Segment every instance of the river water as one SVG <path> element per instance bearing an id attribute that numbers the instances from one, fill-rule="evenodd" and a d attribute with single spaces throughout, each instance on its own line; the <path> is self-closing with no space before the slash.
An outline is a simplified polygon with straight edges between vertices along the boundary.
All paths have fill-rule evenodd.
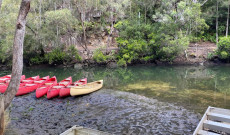
<path id="1" fill-rule="evenodd" d="M 202 67 L 172 66 L 168 67 L 154 66 L 147 66 L 142 65 L 138 66 L 133 66 L 126 68 L 110 69 L 102 67 L 98 67 L 79 70 L 71 68 L 47 68 L 25 69 L 24 74 L 28 77 L 37 75 L 44 76 L 48 75 L 53 76 L 55 75 L 59 81 L 69 76 L 73 76 L 73 80 L 76 80 L 87 77 L 89 82 L 101 79 L 105 80 L 104 81 L 104 88 L 112 89 L 114 90 L 125 91 L 144 96 L 151 98 L 155 98 L 159 100 L 177 104 L 182 105 L 190 109 L 198 112 L 203 113 L 205 108 L 212 106 L 226 108 L 230 109 L 230 67 L 226 66 L 206 67 Z"/>
<path id="2" fill-rule="evenodd" d="M 119 120 L 119 116 L 125 119 L 126 115 L 119 113 L 119 111 L 113 109 L 122 103 L 116 100 L 117 103 L 112 110 L 111 104 L 105 103 L 106 100 L 110 100 L 113 95 L 121 94 L 116 97 L 121 97 L 124 99 L 135 100 L 127 103 L 125 101 L 126 110 L 128 106 L 130 106 L 129 112 L 130 110 L 137 113 L 128 113 L 132 116 L 139 114 L 144 115 L 140 119 L 145 119 L 145 114 L 151 116 L 151 114 L 148 110 L 153 111 L 157 109 L 150 107 L 155 104 L 158 104 L 159 113 L 165 112 L 165 114 L 170 114 L 170 119 L 174 118 L 172 111 L 173 109 L 176 113 L 174 114 L 180 114 L 180 110 L 184 110 L 181 115 L 185 115 L 184 119 L 189 119 L 189 115 L 193 118 L 186 122 L 191 124 L 187 129 L 187 130 L 182 127 L 176 131 L 177 125 L 167 131 L 159 129 L 155 134 L 159 131 L 159 134 L 185 134 L 192 133 L 199 119 L 203 114 L 208 106 L 220 107 L 230 109 L 230 67 L 228 66 L 205 67 L 201 66 L 196 67 L 192 66 L 152 66 L 141 65 L 137 66 L 132 66 L 125 68 L 110 69 L 102 67 L 96 67 L 79 70 L 71 68 L 49 68 L 45 67 L 41 68 L 27 68 L 22 72 L 28 77 L 37 75 L 44 76 L 48 75 L 53 76 L 55 75 L 59 81 L 69 76 L 73 76 L 73 81 L 83 78 L 88 78 L 88 82 L 103 79 L 104 83 L 103 91 L 98 93 L 92 94 L 89 96 L 82 97 L 82 100 L 78 99 L 83 103 L 84 99 L 93 100 L 98 103 L 100 99 L 104 99 L 103 102 L 104 106 L 100 106 L 100 109 L 106 106 L 109 106 L 111 113 L 118 111 L 118 116 L 114 116 L 118 123 L 124 123 L 132 125 L 138 121 L 138 116 L 134 123 L 129 123 L 129 121 Z M 96 129 L 100 129 L 104 131 L 108 130 L 113 133 L 121 134 L 118 130 L 113 131 L 112 132 L 115 121 L 110 123 L 113 126 L 109 127 L 97 126 Z M 24 98 L 23 96 L 15 99 L 13 104 L 17 107 L 17 104 L 20 108 L 21 106 L 18 101 L 24 100 L 29 101 L 30 95 Z M 152 119 L 155 118 L 161 121 L 165 119 L 161 116 L 158 116 L 157 112 L 154 112 L 156 116 L 152 115 Z M 122 128 L 119 130 L 124 130 L 122 133 L 128 133 L 130 127 Z M 107 96 L 103 96 L 100 98 L 94 98 L 100 95 L 108 95 L 108 94 L 112 95 L 110 98 L 105 98 Z M 16 110 L 11 117 L 20 117 Z M 178 120 L 180 126 L 180 115 L 174 120 L 169 122 L 173 123 L 173 122 Z M 139 107 L 147 111 L 145 112 L 138 112 L 138 107 Z M 144 106 L 149 106 L 144 109 L 143 106 L 147 101 L 152 103 Z M 0 73 L 1 76 L 10 73 L 7 71 Z M 83 119 L 87 116 L 91 121 L 92 118 L 86 114 Z M 159 106 L 164 106 L 163 110 L 159 109 Z M 159 125 L 163 123 L 159 123 L 151 125 L 153 126 Z M 37 103 L 31 103 L 30 105 L 36 106 Z M 139 98 L 136 104 L 135 98 Z M 17 119 L 12 122 L 18 123 Z M 103 120 L 98 117 L 98 121 Z M 183 120 L 181 120 L 181 125 L 183 125 Z M 81 123 L 76 123 L 80 125 L 85 125 Z M 145 101 L 143 104 L 138 102 Z M 13 127 L 18 125 L 11 124 Z M 86 104 L 95 104 L 90 102 Z M 94 127 L 89 124 L 88 127 Z M 64 131 L 67 127 L 63 127 Z M 166 111 L 170 109 L 171 106 L 171 111 Z M 101 114 L 101 117 L 106 114 Z M 107 88 L 109 91 L 105 92 Z M 36 102 L 38 100 L 32 99 Z M 53 102 L 57 101 L 55 98 Z M 71 102 L 74 99 L 70 99 Z M 43 102 L 47 104 L 47 101 Z M 108 108 L 104 108 L 106 111 Z M 130 117 L 126 118 L 130 120 Z M 156 103 L 157 101 L 161 103 Z M 80 108 L 84 110 L 85 108 Z M 149 131 L 150 133 L 154 131 Z M 131 105 L 135 104 L 135 106 Z"/>

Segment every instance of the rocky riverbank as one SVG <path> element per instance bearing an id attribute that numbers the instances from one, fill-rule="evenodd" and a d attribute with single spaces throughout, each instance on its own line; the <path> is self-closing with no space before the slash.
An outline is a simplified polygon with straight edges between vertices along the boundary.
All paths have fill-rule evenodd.
<path id="1" fill-rule="evenodd" d="M 200 115 L 188 110 L 181 106 L 177 106 L 173 104 L 165 102 L 161 102 L 155 99 L 146 98 L 146 97 L 125 92 L 117 91 L 113 90 L 104 89 L 88 95 L 76 97 L 70 97 L 63 99 L 59 99 L 47 100 L 46 98 L 36 99 L 35 97 L 35 93 L 15 98 L 14 99 L 10 108 L 10 116 L 11 120 L 7 129 L 8 134 L 18 134 L 49 135 L 58 135 L 74 125 L 78 125 L 103 131 L 115 134 L 188 134 L 192 134 L 201 117 Z"/>

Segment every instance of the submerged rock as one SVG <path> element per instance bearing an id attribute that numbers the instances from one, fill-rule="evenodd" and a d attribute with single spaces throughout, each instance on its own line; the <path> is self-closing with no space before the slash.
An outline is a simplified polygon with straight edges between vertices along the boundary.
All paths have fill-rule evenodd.
<path id="1" fill-rule="evenodd" d="M 108 68 L 117 68 L 118 66 L 116 62 L 109 62 L 107 65 Z"/>
<path id="2" fill-rule="evenodd" d="M 83 69 L 83 65 L 79 63 L 76 63 L 74 66 L 75 69 Z"/>

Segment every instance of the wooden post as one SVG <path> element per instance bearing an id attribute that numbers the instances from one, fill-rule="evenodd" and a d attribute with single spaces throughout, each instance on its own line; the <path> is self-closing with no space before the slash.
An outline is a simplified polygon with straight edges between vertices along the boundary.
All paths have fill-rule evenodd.
<path id="1" fill-rule="evenodd" d="M 3 135 L 4 131 L 5 126 L 4 128 L 5 125 L 4 124 L 4 96 L 2 95 L 0 95 L 0 135 Z"/>

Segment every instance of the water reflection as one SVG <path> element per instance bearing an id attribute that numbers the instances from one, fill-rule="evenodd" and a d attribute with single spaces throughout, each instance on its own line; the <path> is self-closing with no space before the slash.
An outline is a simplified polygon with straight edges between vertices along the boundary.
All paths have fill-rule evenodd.
<path id="1" fill-rule="evenodd" d="M 82 78 L 87 77 L 89 82 L 100 79 L 104 79 L 105 84 L 104 88 L 108 88 L 116 90 L 126 91 L 134 93 L 145 96 L 151 98 L 156 98 L 160 100 L 182 105 L 194 111 L 203 113 L 204 110 L 209 106 L 213 106 L 226 108 L 230 108 L 230 67 L 226 66 L 210 67 L 180 67 L 138 66 L 131 66 L 133 67 L 124 68 L 110 69 L 102 67 L 86 68 L 88 69 L 79 70 L 71 68 L 32 68 L 24 69 L 24 73 L 27 77 L 32 76 L 38 75 L 43 76 L 49 75 L 51 76 L 56 75 L 59 81 L 69 76 L 73 76 L 73 80 L 77 80 Z M 0 75 L 2 76 L 10 72 L 2 72 Z"/>

